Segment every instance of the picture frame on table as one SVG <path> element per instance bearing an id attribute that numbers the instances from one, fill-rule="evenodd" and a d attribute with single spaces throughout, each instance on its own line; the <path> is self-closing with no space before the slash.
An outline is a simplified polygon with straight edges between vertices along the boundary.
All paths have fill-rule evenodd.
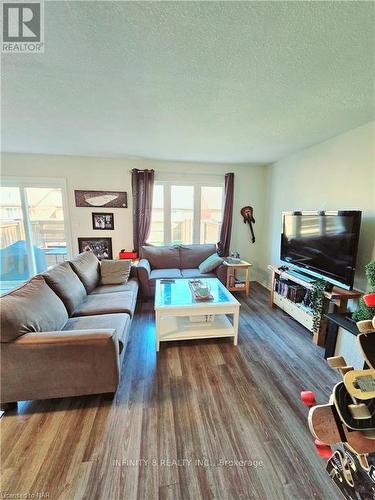
<path id="1" fill-rule="evenodd" d="M 109 213 L 95 212 L 96 213 L 92 213 L 92 222 L 93 230 L 114 230 L 114 215 L 113 213 Z"/>
<path id="2" fill-rule="evenodd" d="M 83 238 L 78 238 L 79 253 L 86 251 L 92 251 L 96 255 L 99 260 L 107 259 L 112 260 L 113 256 L 112 249 L 112 238 L 101 238 L 91 237 Z"/>

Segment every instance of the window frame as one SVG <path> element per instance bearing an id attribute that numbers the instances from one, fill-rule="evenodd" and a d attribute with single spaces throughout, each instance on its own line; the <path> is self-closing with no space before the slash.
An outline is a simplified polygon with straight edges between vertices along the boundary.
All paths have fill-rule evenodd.
<path id="1" fill-rule="evenodd" d="M 155 180 L 154 185 L 163 185 L 163 215 L 164 213 L 163 228 L 164 240 L 163 245 L 171 245 L 172 233 L 172 229 L 171 217 L 172 213 L 171 200 L 171 186 L 186 186 L 193 187 L 194 196 L 193 211 L 193 225 L 192 244 L 200 244 L 201 222 L 201 209 L 202 187 L 218 187 L 222 188 L 222 196 L 221 211 L 223 216 L 225 193 L 225 183 L 221 176 L 204 176 L 194 175 L 195 179 L 191 180 L 185 176 L 173 174 L 161 175 Z M 151 241 L 147 243 L 153 244 Z"/>
<path id="2" fill-rule="evenodd" d="M 21 206 L 28 253 L 29 268 L 35 276 L 36 272 L 36 266 L 34 254 L 32 250 L 33 243 L 32 238 L 31 223 L 28 210 L 28 203 L 26 189 L 29 188 L 54 188 L 61 189 L 62 193 L 62 201 L 64 217 L 64 224 L 67 253 L 69 258 L 73 257 L 72 248 L 72 242 L 69 206 L 67 192 L 67 183 L 65 178 L 48 178 L 26 177 L 15 177 L 3 177 L 1 180 L 1 186 L 19 188 L 20 192 Z"/>

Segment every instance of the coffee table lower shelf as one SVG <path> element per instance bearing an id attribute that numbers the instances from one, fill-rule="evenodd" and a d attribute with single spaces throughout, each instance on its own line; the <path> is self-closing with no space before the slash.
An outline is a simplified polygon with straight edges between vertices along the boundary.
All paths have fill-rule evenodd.
<path id="1" fill-rule="evenodd" d="M 159 317 L 157 321 L 157 343 L 161 342 L 183 340 L 214 338 L 225 337 L 233 337 L 236 345 L 236 330 L 229 319 L 225 314 L 220 314 L 215 316 L 212 322 L 191 322 L 188 316 L 175 316 Z"/>

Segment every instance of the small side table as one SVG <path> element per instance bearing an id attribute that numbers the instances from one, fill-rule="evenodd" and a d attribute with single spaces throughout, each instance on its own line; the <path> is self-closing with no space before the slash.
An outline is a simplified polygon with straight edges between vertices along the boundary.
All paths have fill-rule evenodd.
<path id="1" fill-rule="evenodd" d="M 225 259 L 223 263 L 227 268 L 226 287 L 229 291 L 236 292 L 245 292 L 248 296 L 250 287 L 250 269 L 253 265 L 243 260 L 238 263 L 229 263 Z M 244 279 L 239 279 L 237 271 L 242 269 L 245 273 Z"/>

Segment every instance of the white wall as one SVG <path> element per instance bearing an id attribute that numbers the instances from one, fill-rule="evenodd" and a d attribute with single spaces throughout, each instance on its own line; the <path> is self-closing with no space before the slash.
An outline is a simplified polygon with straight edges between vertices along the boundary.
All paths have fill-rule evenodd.
<path id="1" fill-rule="evenodd" d="M 265 238 L 262 242 L 263 248 L 260 253 L 263 257 L 262 267 L 264 272 L 259 277 L 263 283 L 269 283 L 269 273 L 266 264 L 279 262 L 281 214 L 285 210 L 313 210 L 358 209 L 363 211 L 361 233 L 358 255 L 355 286 L 363 290 L 367 288 L 363 269 L 365 264 L 375 257 L 374 241 L 375 231 L 374 127 L 375 121 L 335 137 L 323 143 L 316 145 L 266 167 L 267 198 L 266 203 L 267 218 Z"/>
<path id="2" fill-rule="evenodd" d="M 259 269 L 261 257 L 260 253 L 262 233 L 264 225 L 264 209 L 263 211 L 266 172 L 263 166 L 246 165 L 202 164 L 194 163 L 168 162 L 114 158 L 10 154 L 3 154 L 2 159 L 2 176 L 37 177 L 46 178 L 57 177 L 66 179 L 68 194 L 72 244 L 74 253 L 78 251 L 77 237 L 99 236 L 112 238 L 114 257 L 123 248 L 132 249 L 132 209 L 130 169 L 135 168 L 153 168 L 157 174 L 169 172 L 173 174 L 180 173 L 184 175 L 219 175 L 223 179 L 226 172 L 235 172 L 235 190 L 232 240 L 231 249 L 240 252 L 241 256 L 253 263 L 254 271 L 252 278 L 256 278 Z M 75 207 L 74 196 L 74 189 L 109 190 L 124 190 L 128 192 L 128 209 L 104 209 L 103 211 L 114 212 L 115 231 L 93 231 L 91 213 L 103 209 L 83 208 Z M 257 240 L 256 244 L 251 244 L 248 226 L 243 223 L 239 212 L 243 205 L 253 205 L 256 219 L 255 229 Z"/>

